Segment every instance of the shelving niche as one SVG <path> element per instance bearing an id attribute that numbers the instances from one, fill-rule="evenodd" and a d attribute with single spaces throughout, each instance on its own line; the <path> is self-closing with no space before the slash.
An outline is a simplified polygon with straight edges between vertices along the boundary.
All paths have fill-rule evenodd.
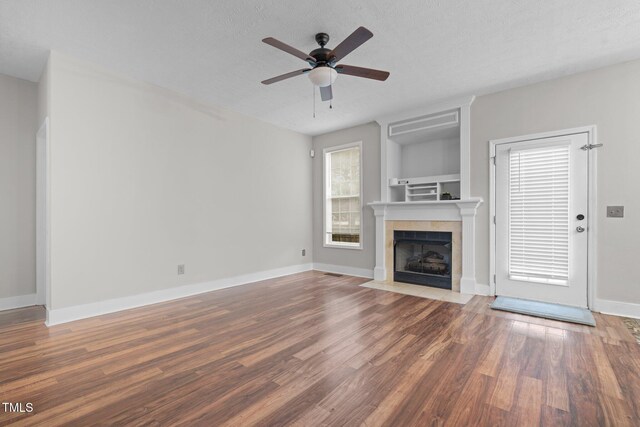
<path id="1" fill-rule="evenodd" d="M 387 147 L 387 168 L 389 202 L 418 202 L 443 200 L 442 193 L 449 193 L 454 200 L 460 198 L 460 109 L 449 110 L 399 121 L 388 124 Z"/>

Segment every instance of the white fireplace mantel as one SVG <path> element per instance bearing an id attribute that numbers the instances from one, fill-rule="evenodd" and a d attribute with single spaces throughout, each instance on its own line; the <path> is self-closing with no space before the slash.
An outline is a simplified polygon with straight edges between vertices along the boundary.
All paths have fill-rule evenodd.
<path id="1" fill-rule="evenodd" d="M 376 220 L 376 265 L 374 271 L 374 280 L 386 281 L 387 274 L 385 264 L 385 221 L 405 220 L 410 221 L 462 221 L 462 273 L 460 281 L 460 293 L 478 294 L 475 277 L 475 217 L 478 206 L 483 202 L 482 198 L 474 197 L 462 200 L 422 201 L 424 202 L 374 202 L 367 204 L 373 209 Z"/>

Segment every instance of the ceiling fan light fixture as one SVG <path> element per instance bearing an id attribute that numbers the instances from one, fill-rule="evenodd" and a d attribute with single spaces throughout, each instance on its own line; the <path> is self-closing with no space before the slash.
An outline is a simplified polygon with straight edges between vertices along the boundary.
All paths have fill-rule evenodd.
<path id="1" fill-rule="evenodd" d="M 315 68 L 308 73 L 308 76 L 311 82 L 316 86 L 320 87 L 324 87 L 332 85 L 335 81 L 338 74 L 336 70 L 328 66 L 320 66 Z"/>

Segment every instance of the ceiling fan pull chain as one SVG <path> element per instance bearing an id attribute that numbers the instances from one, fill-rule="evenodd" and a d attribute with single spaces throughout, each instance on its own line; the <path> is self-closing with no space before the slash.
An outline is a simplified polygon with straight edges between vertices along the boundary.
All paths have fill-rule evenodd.
<path id="1" fill-rule="evenodd" d="M 317 117 L 316 116 L 316 106 L 315 95 L 316 89 L 315 91 L 315 86 L 312 86 L 313 96 L 313 118 Z"/>

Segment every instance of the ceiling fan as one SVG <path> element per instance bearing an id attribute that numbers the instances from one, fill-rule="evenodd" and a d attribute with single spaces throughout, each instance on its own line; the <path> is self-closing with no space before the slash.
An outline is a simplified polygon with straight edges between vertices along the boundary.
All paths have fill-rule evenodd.
<path id="1" fill-rule="evenodd" d="M 333 98 L 331 86 L 336 79 L 338 74 L 342 74 L 384 81 L 388 78 L 390 72 L 341 64 L 337 63 L 350 53 L 372 37 L 373 33 L 364 27 L 360 27 L 332 50 L 325 47 L 329 40 L 329 35 L 325 33 L 316 33 L 315 40 L 321 46 L 307 54 L 282 42 L 271 37 L 265 38 L 263 42 L 299 58 L 307 62 L 311 68 L 306 68 L 291 72 L 262 81 L 263 84 L 267 85 L 300 75 L 307 74 L 312 83 L 320 88 L 321 98 L 325 102 Z"/>

